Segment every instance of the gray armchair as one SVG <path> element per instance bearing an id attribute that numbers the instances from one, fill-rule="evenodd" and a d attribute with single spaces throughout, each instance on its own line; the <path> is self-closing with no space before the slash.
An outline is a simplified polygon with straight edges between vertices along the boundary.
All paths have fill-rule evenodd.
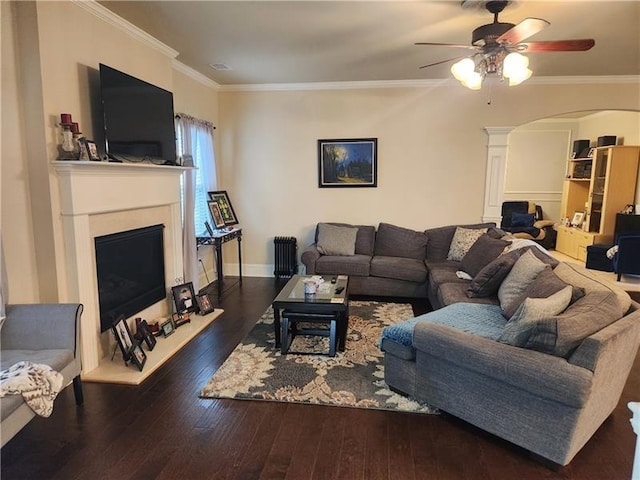
<path id="1" fill-rule="evenodd" d="M 84 402 L 80 377 L 81 366 L 79 328 L 83 306 L 79 304 L 33 304 L 29 305 L 8 305 L 6 311 L 6 319 L 0 332 L 1 371 L 9 368 L 22 360 L 47 365 L 62 374 L 64 378 L 63 386 L 73 382 L 76 404 L 80 405 Z M 1 445 L 3 446 L 36 415 L 23 400 L 21 395 L 8 395 L 0 399 L 1 427 Z"/>

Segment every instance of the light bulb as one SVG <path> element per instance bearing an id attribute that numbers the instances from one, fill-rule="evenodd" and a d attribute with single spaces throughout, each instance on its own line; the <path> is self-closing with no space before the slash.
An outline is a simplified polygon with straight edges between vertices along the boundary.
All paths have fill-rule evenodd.
<path id="1" fill-rule="evenodd" d="M 483 77 L 478 73 L 474 71 L 469 74 L 466 79 L 461 81 L 462 85 L 472 90 L 479 90 L 482 85 Z"/>
<path id="2" fill-rule="evenodd" d="M 466 58 L 459 61 L 452 65 L 451 70 L 452 73 L 456 79 L 462 82 L 465 79 L 475 70 L 475 63 L 470 58 Z"/>
<path id="3" fill-rule="evenodd" d="M 503 76 L 510 79 L 510 85 L 516 85 L 531 77 L 532 71 L 526 67 L 528 67 L 529 60 L 527 57 L 516 52 L 512 52 L 505 57 L 502 70 Z"/>

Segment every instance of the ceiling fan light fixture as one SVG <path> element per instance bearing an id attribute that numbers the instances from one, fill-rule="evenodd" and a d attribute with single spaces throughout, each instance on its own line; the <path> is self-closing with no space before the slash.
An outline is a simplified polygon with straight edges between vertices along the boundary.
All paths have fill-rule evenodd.
<path id="1" fill-rule="evenodd" d="M 452 65 L 451 71 L 455 78 L 464 86 L 473 90 L 478 90 L 481 88 L 484 75 L 477 71 L 477 67 L 474 61 L 470 58 L 465 58 Z"/>
<path id="2" fill-rule="evenodd" d="M 518 85 L 531 77 L 533 72 L 528 68 L 529 60 L 526 56 L 516 52 L 512 52 L 507 55 L 504 60 L 502 70 L 503 77 L 509 78 L 509 86 L 513 86 Z"/>
<path id="3" fill-rule="evenodd" d="M 456 79 L 462 82 L 468 77 L 475 72 L 475 62 L 470 58 L 465 58 L 451 65 L 451 71 Z"/>

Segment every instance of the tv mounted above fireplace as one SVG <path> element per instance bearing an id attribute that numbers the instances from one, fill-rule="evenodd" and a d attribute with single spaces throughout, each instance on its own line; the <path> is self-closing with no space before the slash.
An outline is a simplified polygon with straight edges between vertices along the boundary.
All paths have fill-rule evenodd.
<path id="1" fill-rule="evenodd" d="M 112 160 L 138 162 L 147 160 L 157 164 L 176 165 L 176 140 L 174 118 L 173 96 L 171 92 L 100 63 L 100 89 L 104 120 L 105 145 L 107 154 Z"/>
<path id="2" fill-rule="evenodd" d="M 112 234 L 95 238 L 95 245 L 101 332 L 108 330 L 119 316 L 129 317 L 158 302 L 166 299 L 163 232 L 164 224 L 146 227 Z"/>

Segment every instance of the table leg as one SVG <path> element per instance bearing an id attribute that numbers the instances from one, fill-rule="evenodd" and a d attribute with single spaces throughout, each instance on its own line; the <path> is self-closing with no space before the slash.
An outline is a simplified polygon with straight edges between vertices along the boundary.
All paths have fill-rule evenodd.
<path id="1" fill-rule="evenodd" d="M 330 320 L 330 327 L 329 356 L 335 357 L 336 351 L 337 337 L 336 339 L 337 333 L 337 327 L 336 325 L 339 321 L 339 316 L 336 316 L 335 320 Z"/>
<path id="2" fill-rule="evenodd" d="M 348 331 L 348 327 L 349 317 L 348 310 L 339 314 L 338 341 L 338 348 L 341 352 L 345 350 L 346 338 Z"/>
<path id="3" fill-rule="evenodd" d="M 283 355 L 287 354 L 289 347 L 289 320 L 287 316 L 282 317 L 281 335 L 280 333 L 281 341 L 281 354 Z"/>
<path id="4" fill-rule="evenodd" d="M 223 277 L 222 246 L 221 244 L 216 244 L 215 247 L 216 260 L 217 280 L 218 298 L 221 299 Z"/>
<path id="5" fill-rule="evenodd" d="M 280 310 L 277 308 L 273 308 L 274 314 L 274 326 L 275 344 L 275 348 L 280 348 L 281 344 L 281 333 L 280 329 L 281 327 L 280 314 Z"/>
<path id="6" fill-rule="evenodd" d="M 239 270 L 239 282 L 241 285 L 242 281 L 242 263 L 241 244 L 241 237 L 240 235 L 237 239 L 238 245 L 238 250 Z"/>

